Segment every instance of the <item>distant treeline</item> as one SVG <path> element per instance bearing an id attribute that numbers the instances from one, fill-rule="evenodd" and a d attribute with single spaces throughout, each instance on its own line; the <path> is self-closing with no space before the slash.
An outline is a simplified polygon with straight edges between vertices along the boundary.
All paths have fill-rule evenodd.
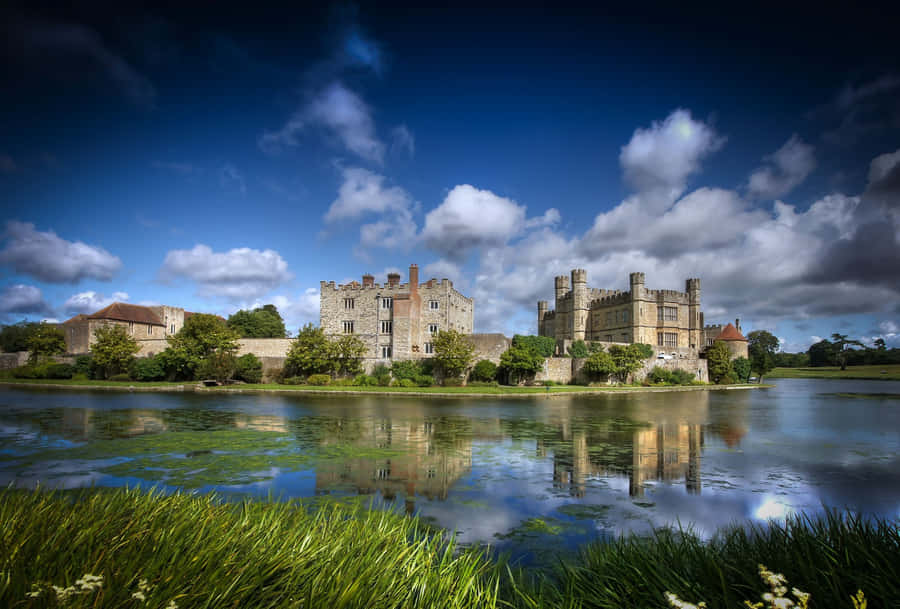
<path id="1" fill-rule="evenodd" d="M 801 367 L 847 366 L 900 364 L 900 349 L 896 348 L 887 349 L 883 339 L 877 339 L 873 347 L 864 346 L 854 341 L 824 339 L 814 344 L 805 352 L 793 353 L 779 352 L 774 355 L 776 366 L 792 368 Z"/>

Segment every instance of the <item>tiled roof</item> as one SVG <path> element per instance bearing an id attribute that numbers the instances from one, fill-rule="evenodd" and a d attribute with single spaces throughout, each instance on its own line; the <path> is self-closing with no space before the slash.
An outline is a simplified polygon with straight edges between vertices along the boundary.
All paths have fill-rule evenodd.
<path id="1" fill-rule="evenodd" d="M 164 325 L 155 312 L 148 307 L 124 303 L 116 302 L 87 317 L 89 319 L 108 319 L 120 321 L 125 321 L 162 326 Z"/>
<path id="2" fill-rule="evenodd" d="M 733 324 L 728 323 L 719 335 L 714 340 L 733 341 L 747 341 L 747 339 L 737 330 Z"/>
<path id="3" fill-rule="evenodd" d="M 66 324 L 75 322 L 80 321 L 87 318 L 88 317 L 84 314 L 78 314 L 63 322 L 63 324 Z"/>

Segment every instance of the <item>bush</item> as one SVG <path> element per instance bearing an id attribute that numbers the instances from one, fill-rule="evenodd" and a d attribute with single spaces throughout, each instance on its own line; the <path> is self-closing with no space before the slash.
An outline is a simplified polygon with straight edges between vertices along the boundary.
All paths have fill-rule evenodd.
<path id="1" fill-rule="evenodd" d="M 470 379 L 476 381 L 481 381 L 485 382 L 495 380 L 497 373 L 497 366 L 489 360 L 480 360 L 474 366 L 470 374 Z"/>
<path id="2" fill-rule="evenodd" d="M 696 379 L 694 374 L 688 371 L 680 369 L 675 369 L 671 374 L 672 382 L 679 385 L 689 385 L 693 383 Z"/>
<path id="3" fill-rule="evenodd" d="M 669 383 L 673 382 L 671 372 L 659 366 L 655 366 L 650 372 L 647 377 L 652 383 L 661 384 Z"/>
<path id="4" fill-rule="evenodd" d="M 75 357 L 74 366 L 74 374 L 83 374 L 90 378 L 93 371 L 93 358 L 89 355 L 80 355 Z"/>
<path id="5" fill-rule="evenodd" d="M 262 363 L 253 353 L 249 353 L 237 358 L 234 378 L 250 383 L 260 383 L 262 379 Z"/>
<path id="6" fill-rule="evenodd" d="M 413 379 L 417 376 L 422 374 L 422 367 L 421 363 L 415 360 L 407 360 L 394 362 L 390 368 L 390 372 L 394 379 Z"/>
<path id="7" fill-rule="evenodd" d="M 588 357 L 589 353 L 588 347 L 584 340 L 575 340 L 567 349 L 567 355 L 573 358 L 584 358 Z"/>
<path id="8" fill-rule="evenodd" d="M 391 379 L 391 367 L 384 364 L 379 364 L 374 367 L 372 376 L 374 376 L 377 380 L 377 384 L 381 386 L 389 386 Z"/>
<path id="9" fill-rule="evenodd" d="M 552 337 L 528 335 L 517 335 L 512 338 L 512 347 L 524 348 L 533 350 L 537 352 L 543 357 L 552 357 L 556 349 L 556 340 Z"/>
<path id="10" fill-rule="evenodd" d="M 50 379 L 71 379 L 74 372 L 74 368 L 72 365 L 63 363 L 51 363 L 46 366 L 45 378 Z"/>
<path id="11" fill-rule="evenodd" d="M 463 386 L 463 379 L 456 377 L 448 377 L 443 379 L 442 385 L 449 387 L 458 387 Z"/>
<path id="12" fill-rule="evenodd" d="M 330 375 L 324 374 L 311 374 L 307 379 L 307 384 L 317 386 L 323 386 L 331 384 L 331 379 Z"/>
<path id="13" fill-rule="evenodd" d="M 733 384 L 736 382 L 734 378 L 729 374 L 726 374 L 726 375 L 720 378 L 717 384 Z"/>
<path id="14" fill-rule="evenodd" d="M 131 380 L 129 374 L 125 373 L 120 373 L 112 376 L 107 379 L 111 381 L 122 382 L 126 382 Z"/>
<path id="15" fill-rule="evenodd" d="M 466 386 L 473 387 L 499 387 L 499 383 L 496 381 L 470 381 Z"/>
<path id="16" fill-rule="evenodd" d="M 365 374 L 360 374 L 353 378 L 353 385 L 358 386 L 373 386 L 377 385 L 377 379 L 373 376 Z"/>
<path id="17" fill-rule="evenodd" d="M 287 377 L 282 379 L 281 384 L 290 385 L 301 385 L 306 384 L 306 378 L 299 376 L 293 376 Z"/>
<path id="18" fill-rule="evenodd" d="M 412 379 L 406 378 L 402 378 L 397 381 L 397 385 L 401 387 L 407 387 L 405 388 L 415 387 L 416 383 Z"/>
<path id="19" fill-rule="evenodd" d="M 36 366 L 27 365 L 18 367 L 13 370 L 13 376 L 16 378 L 25 379 L 29 379 L 46 378 L 43 376 L 36 376 L 43 371 L 38 371 Z"/>
<path id="20" fill-rule="evenodd" d="M 159 357 L 148 357 L 135 359 L 130 368 L 130 377 L 134 380 L 142 382 L 158 381 L 164 379 L 166 375 L 166 371 Z"/>
<path id="21" fill-rule="evenodd" d="M 416 384 L 420 387 L 429 387 L 435 384 L 434 377 L 430 374 L 424 374 L 416 376 L 414 380 Z"/>

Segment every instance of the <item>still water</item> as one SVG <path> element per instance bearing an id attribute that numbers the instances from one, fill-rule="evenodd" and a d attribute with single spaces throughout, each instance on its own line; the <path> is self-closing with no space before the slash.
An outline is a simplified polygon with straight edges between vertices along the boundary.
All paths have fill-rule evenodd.
<path id="1" fill-rule="evenodd" d="M 252 496 L 344 501 L 413 513 L 441 527 L 457 530 L 461 542 L 486 543 L 529 560 L 549 548 L 565 549 L 589 539 L 679 523 L 706 537 L 727 524 L 782 517 L 793 511 L 819 512 L 826 506 L 900 518 L 900 382 L 783 379 L 773 389 L 513 399 L 315 396 L 272 394 L 114 393 L 0 389 L 0 484 L 23 487 L 140 486 L 215 492 L 227 497 Z"/>

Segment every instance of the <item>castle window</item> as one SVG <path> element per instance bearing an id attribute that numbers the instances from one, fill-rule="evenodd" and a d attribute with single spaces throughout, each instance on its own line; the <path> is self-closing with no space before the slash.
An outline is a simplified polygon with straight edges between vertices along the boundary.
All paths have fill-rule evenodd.
<path id="1" fill-rule="evenodd" d="M 381 323 L 381 332 L 387 334 L 393 333 L 392 332 L 392 321 L 387 320 L 383 320 L 379 323 Z"/>
<path id="2" fill-rule="evenodd" d="M 678 308 L 670 306 L 663 306 L 658 308 L 658 321 L 677 321 L 678 317 Z"/>
<path id="3" fill-rule="evenodd" d="M 620 336 L 622 336 L 622 342 L 629 342 L 628 335 L 627 333 L 624 333 Z"/>
<path id="4" fill-rule="evenodd" d="M 658 346 L 673 347 L 677 347 L 677 333 L 665 333 L 659 332 L 657 335 L 658 342 Z"/>
<path id="5" fill-rule="evenodd" d="M 607 334 L 605 338 L 606 342 L 612 342 L 613 340 L 613 335 L 611 334 Z"/>
<path id="6" fill-rule="evenodd" d="M 148 335 L 152 335 L 152 326 L 149 324 L 148 323 L 147 329 L 147 333 Z"/>
<path id="7" fill-rule="evenodd" d="M 129 331 L 133 336 L 134 330 L 134 322 L 129 322 Z"/>
<path id="8" fill-rule="evenodd" d="M 175 334 L 175 326 L 174 322 L 171 326 L 170 332 L 171 334 Z"/>
<path id="9" fill-rule="evenodd" d="M 714 341 L 713 340 L 712 338 L 707 338 L 706 341 L 706 345 L 708 346 L 712 346 Z"/>
<path id="10" fill-rule="evenodd" d="M 350 334 L 354 333 L 354 321 L 343 321 L 342 324 L 343 332 L 346 334 Z"/>
<path id="11" fill-rule="evenodd" d="M 613 322 L 613 312 L 607 312 L 606 315 L 606 325 L 607 327 L 612 326 Z"/>
<path id="12" fill-rule="evenodd" d="M 390 346 L 382 346 L 381 349 L 381 357 L 384 358 L 391 358 L 392 356 L 392 347 Z"/>
<path id="13" fill-rule="evenodd" d="M 429 468 L 427 471 L 427 478 L 432 479 L 436 477 L 436 468 Z"/>
<path id="14" fill-rule="evenodd" d="M 427 354 L 433 354 L 434 352 L 434 347 L 433 343 L 425 343 L 424 346 L 424 352 Z"/>
<path id="15" fill-rule="evenodd" d="M 376 477 L 379 479 L 388 479 L 391 474 L 391 468 L 379 468 L 376 472 Z"/>
<path id="16" fill-rule="evenodd" d="M 439 308 L 439 301 L 435 300 L 431 300 L 430 302 L 429 300 L 429 306 L 430 310 L 438 310 Z"/>
<path id="17" fill-rule="evenodd" d="M 624 310 L 623 313 L 623 320 L 624 322 L 628 322 L 629 320 L 629 312 L 628 310 Z"/>
<path id="18" fill-rule="evenodd" d="M 353 310 L 355 307 L 355 299 L 353 298 L 345 298 L 344 301 L 344 309 L 347 310 Z"/>
<path id="19" fill-rule="evenodd" d="M 432 334 L 434 334 L 438 332 L 438 324 L 433 323 L 428 325 L 428 332 Z"/>
<path id="20" fill-rule="evenodd" d="M 392 309 L 393 303 L 393 298 L 389 297 L 385 297 L 381 299 L 381 308 L 384 309 Z"/>

